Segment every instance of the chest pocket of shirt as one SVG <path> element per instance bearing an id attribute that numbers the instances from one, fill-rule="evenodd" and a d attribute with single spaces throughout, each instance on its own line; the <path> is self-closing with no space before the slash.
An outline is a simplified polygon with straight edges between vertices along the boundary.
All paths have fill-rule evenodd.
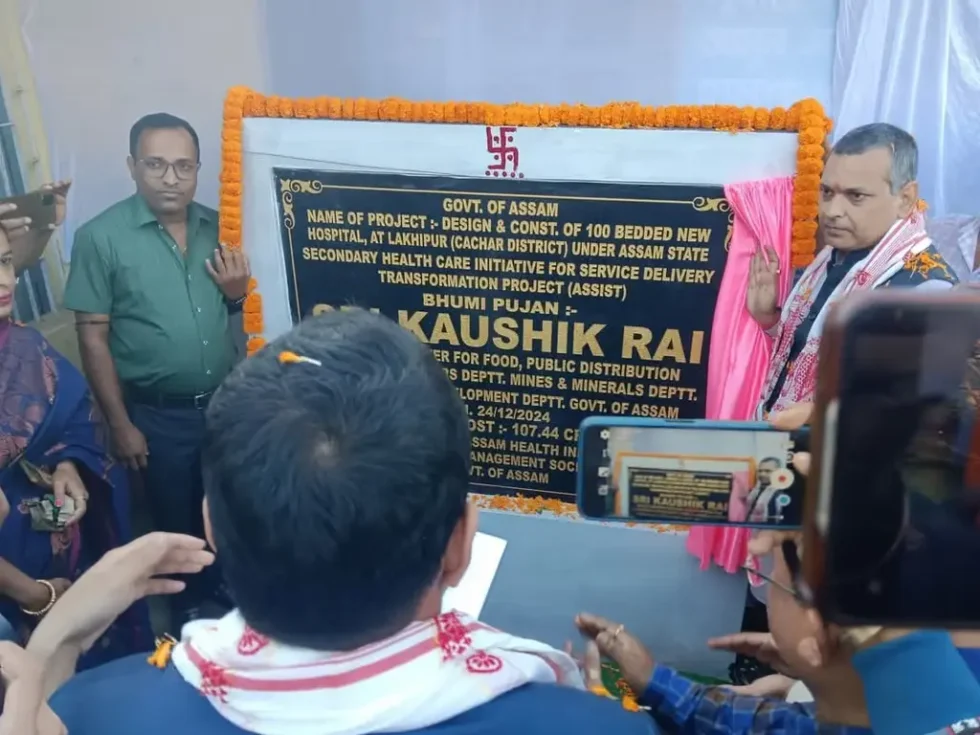
<path id="1" fill-rule="evenodd" d="M 113 275 L 114 309 L 115 317 L 132 318 L 142 321 L 156 321 L 172 309 L 176 300 L 184 297 L 185 276 L 183 265 L 175 260 L 175 255 L 165 249 L 164 243 L 148 243 L 144 241 L 139 246 L 153 245 L 158 247 L 158 251 L 143 246 L 144 252 L 129 254 L 116 264 Z"/>

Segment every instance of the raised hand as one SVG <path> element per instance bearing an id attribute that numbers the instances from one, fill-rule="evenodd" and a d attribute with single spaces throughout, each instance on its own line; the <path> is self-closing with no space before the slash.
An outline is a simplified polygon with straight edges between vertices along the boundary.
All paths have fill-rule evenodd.
<path id="1" fill-rule="evenodd" d="M 67 212 L 67 198 L 68 192 L 73 182 L 70 180 L 62 180 L 46 184 L 40 187 L 41 191 L 52 193 L 55 198 L 55 221 L 49 228 L 53 230 L 60 226 L 64 222 Z"/>
<path id="2" fill-rule="evenodd" d="M 764 329 L 768 329 L 778 322 L 779 314 L 777 307 L 778 291 L 778 277 L 780 270 L 780 266 L 777 254 L 772 248 L 767 247 L 763 250 L 756 252 L 752 259 L 750 269 L 750 278 L 747 296 L 747 307 L 751 315 Z"/>
<path id="3" fill-rule="evenodd" d="M 625 680 L 638 696 L 642 695 L 648 684 L 653 672 L 654 661 L 652 656 L 642 643 L 628 632 L 623 625 L 615 623 L 599 616 L 583 613 L 575 617 L 575 623 L 580 632 L 597 647 L 599 653 L 615 662 L 619 667 Z"/>
<path id="4" fill-rule="evenodd" d="M 88 650 L 117 617 L 135 602 L 147 596 L 179 593 L 186 587 L 184 582 L 166 578 L 171 575 L 197 573 L 214 562 L 214 555 L 205 549 L 205 541 L 189 536 L 157 532 L 145 535 L 126 545 L 109 552 L 76 581 L 42 621 L 31 638 L 28 650 L 36 650 L 45 656 L 53 655 L 60 647 L 73 647 L 83 652 Z"/>
<path id="5" fill-rule="evenodd" d="M 205 265 L 209 274 L 221 291 L 225 298 L 231 301 L 237 301 L 246 295 L 250 276 L 250 270 L 247 258 L 240 248 L 233 248 L 221 247 L 215 251 L 213 261 L 206 261 Z"/>
<path id="6" fill-rule="evenodd" d="M 67 195 L 71 185 L 71 180 L 48 183 L 41 186 L 39 190 L 43 192 L 53 194 L 55 201 L 55 213 L 54 222 L 45 229 L 50 233 L 64 222 L 67 211 Z M 0 220 L 0 224 L 7 236 L 12 241 L 17 240 L 30 234 L 32 229 L 32 220 L 28 217 L 9 216 Z M 0 218 L 17 210 L 16 204 L 3 202 L 0 206 Z"/>
<path id="7" fill-rule="evenodd" d="M 17 205 L 13 203 L 0 203 L 0 228 L 4 233 L 9 241 L 13 242 L 29 234 L 30 233 L 31 219 L 28 217 L 12 216 L 4 216 L 17 211 Z"/>

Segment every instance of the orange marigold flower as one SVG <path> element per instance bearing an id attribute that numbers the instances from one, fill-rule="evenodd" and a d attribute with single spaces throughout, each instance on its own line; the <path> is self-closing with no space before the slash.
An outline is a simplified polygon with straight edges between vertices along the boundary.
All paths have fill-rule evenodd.
<path id="1" fill-rule="evenodd" d="M 260 294 L 256 292 L 250 292 L 247 296 L 242 306 L 243 312 L 246 313 L 252 313 L 261 314 L 262 310 L 262 299 Z"/>
<path id="2" fill-rule="evenodd" d="M 799 174 L 795 177 L 794 184 L 797 190 L 808 191 L 812 191 L 815 195 L 819 190 L 821 180 L 820 176 L 815 174 Z"/>
<path id="3" fill-rule="evenodd" d="M 804 158 L 797 161 L 797 174 L 804 174 L 819 175 L 823 169 L 823 162 L 821 158 Z"/>
<path id="4" fill-rule="evenodd" d="M 815 237 L 817 229 L 817 223 L 813 221 L 805 220 L 794 221 L 792 228 L 792 238 L 799 240 L 807 240 Z"/>
<path id="5" fill-rule="evenodd" d="M 787 109 L 777 107 L 772 109 L 718 105 L 652 107 L 633 102 L 609 103 L 599 107 L 564 103 L 558 106 L 521 104 L 497 105 L 474 102 L 416 102 L 395 98 L 379 100 L 326 97 L 294 100 L 275 96 L 264 96 L 243 86 L 230 89 L 224 102 L 219 207 L 219 241 L 231 247 L 241 247 L 242 220 L 242 118 L 247 117 L 294 117 L 302 119 L 348 119 L 472 124 L 494 126 L 598 126 L 610 128 L 674 128 L 737 131 L 764 130 L 798 130 L 797 172 L 793 197 L 792 262 L 798 266 L 811 262 L 814 250 L 819 187 L 827 136 L 833 124 L 816 99 L 803 99 Z M 249 355 L 264 346 L 261 298 L 255 291 L 257 285 L 253 278 L 249 284 L 249 297 L 243 307 L 246 331 L 253 336 L 248 341 Z M 522 498 L 497 498 L 492 502 L 509 510 L 576 515 L 575 505 L 553 500 Z"/>
<path id="6" fill-rule="evenodd" d="M 243 325 L 244 331 L 248 334 L 259 334 L 264 331 L 264 327 L 261 313 L 243 313 Z"/>

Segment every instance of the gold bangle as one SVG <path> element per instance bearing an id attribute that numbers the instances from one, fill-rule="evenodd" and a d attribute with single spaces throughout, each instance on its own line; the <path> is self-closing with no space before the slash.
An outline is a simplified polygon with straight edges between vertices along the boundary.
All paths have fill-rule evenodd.
<path id="1" fill-rule="evenodd" d="M 51 582 L 47 580 L 40 579 L 35 581 L 41 584 L 48 588 L 50 596 L 49 600 L 45 606 L 39 610 L 35 611 L 30 610 L 25 607 L 21 608 L 22 612 L 33 617 L 40 617 L 46 614 L 54 605 L 57 600 L 57 591 Z"/>

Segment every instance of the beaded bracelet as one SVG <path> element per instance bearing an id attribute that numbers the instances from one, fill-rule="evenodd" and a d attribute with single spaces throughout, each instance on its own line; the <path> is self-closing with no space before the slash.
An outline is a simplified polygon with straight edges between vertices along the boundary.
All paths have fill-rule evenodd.
<path id="1" fill-rule="evenodd" d="M 49 600 L 45 606 L 39 610 L 33 611 L 23 607 L 20 609 L 26 614 L 33 617 L 40 617 L 46 614 L 54 605 L 58 597 L 57 591 L 51 582 L 47 580 L 40 579 L 35 582 L 42 584 L 48 589 L 50 596 Z"/>

